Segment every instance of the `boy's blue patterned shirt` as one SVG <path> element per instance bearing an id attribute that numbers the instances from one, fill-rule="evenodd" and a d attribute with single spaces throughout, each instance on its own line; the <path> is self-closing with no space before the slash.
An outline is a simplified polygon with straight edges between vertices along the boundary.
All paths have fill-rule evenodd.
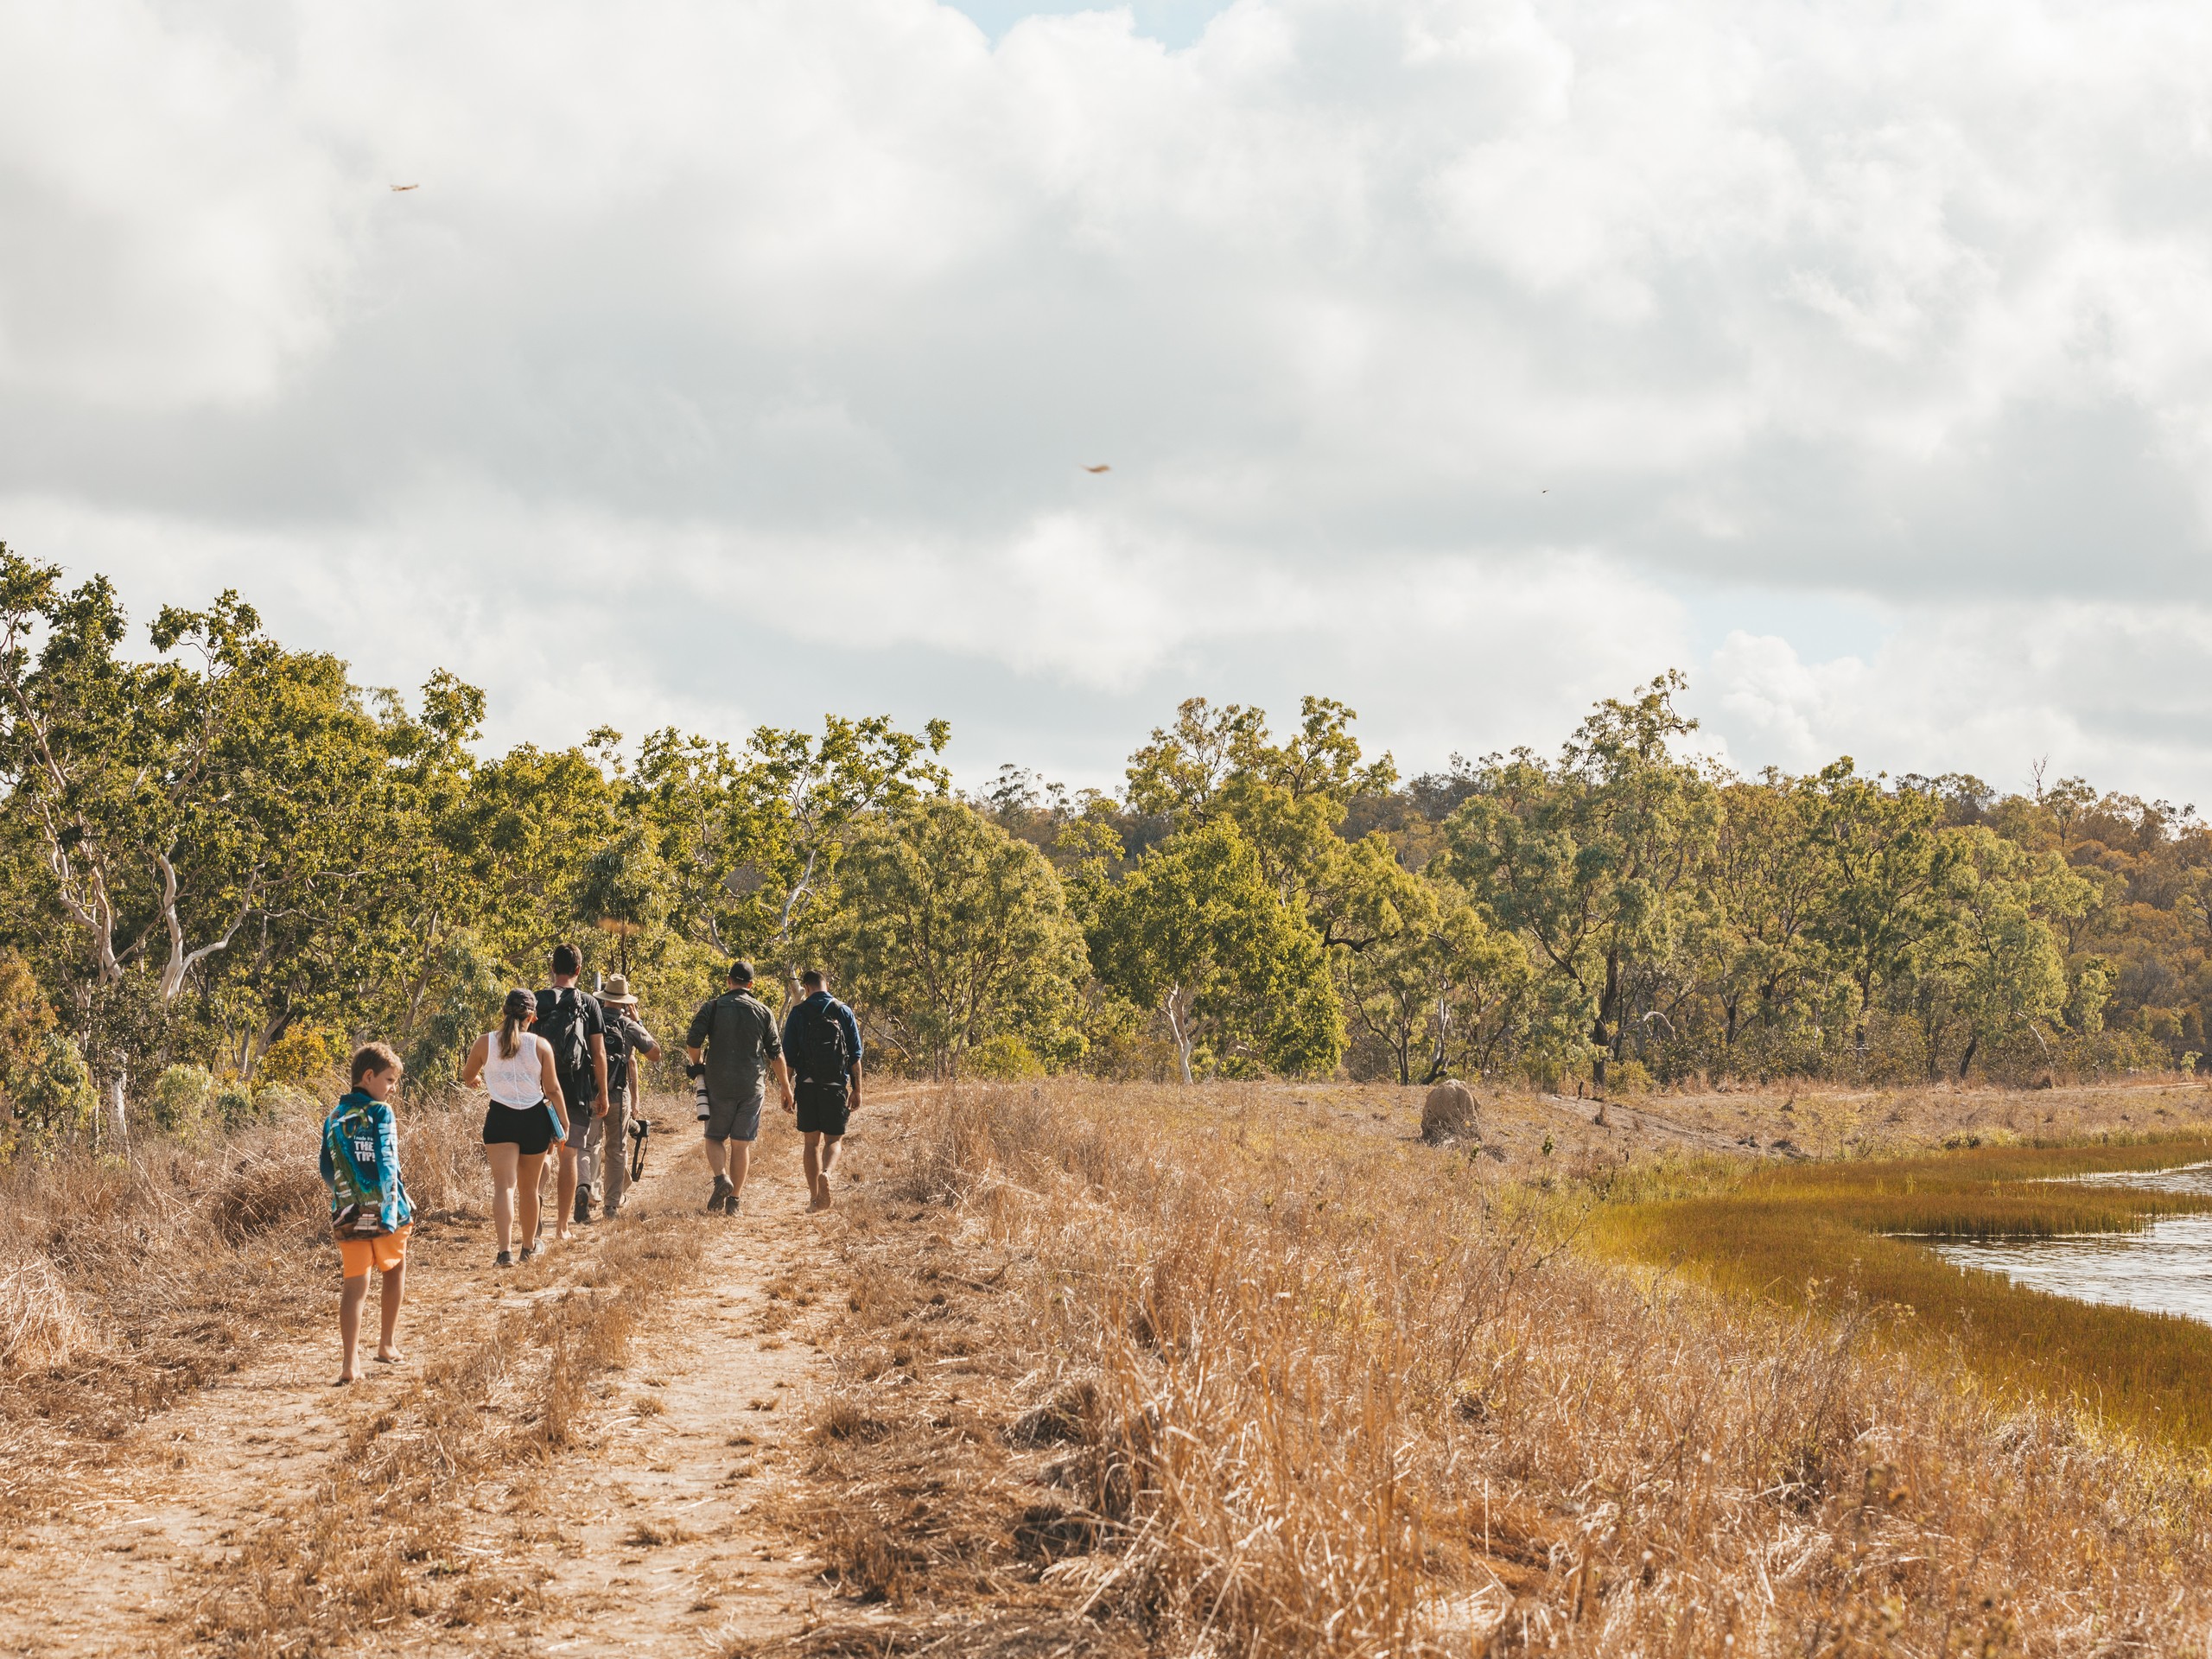
<path id="1" fill-rule="evenodd" d="M 334 1221 L 354 1207 L 376 1213 L 376 1231 L 389 1233 L 411 1220 L 412 1211 L 399 1171 L 395 1116 L 389 1105 L 357 1089 L 342 1096 L 325 1121 L 320 1163 L 322 1178 L 330 1189 Z"/>

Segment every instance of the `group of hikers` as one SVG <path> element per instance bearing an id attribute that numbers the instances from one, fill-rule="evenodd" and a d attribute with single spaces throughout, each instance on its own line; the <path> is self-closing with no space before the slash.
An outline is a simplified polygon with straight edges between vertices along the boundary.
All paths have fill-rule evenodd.
<path id="1" fill-rule="evenodd" d="M 639 1058 L 658 1060 L 662 1047 L 634 1015 L 639 1002 L 623 975 L 609 976 L 596 994 L 581 988 L 581 951 L 563 944 L 551 952 L 548 988 L 508 991 L 497 1029 L 480 1034 L 466 1054 L 459 1081 L 490 1095 L 481 1135 L 491 1172 L 497 1267 L 511 1267 L 570 1236 L 570 1224 L 589 1224 L 594 1200 L 606 1219 L 620 1214 L 629 1179 L 622 1152 L 626 1126 L 642 1090 Z M 851 1115 L 861 1104 L 863 1046 L 853 1010 L 830 995 L 818 969 L 798 975 L 799 995 L 782 1021 L 754 992 L 753 965 L 740 959 L 728 964 L 726 988 L 694 1014 L 683 1041 L 712 1184 L 707 1212 L 738 1216 L 771 1076 L 801 1135 L 810 1212 L 833 1206 L 831 1176 Z M 397 1122 L 391 1103 L 404 1073 L 400 1057 L 387 1043 L 369 1042 L 352 1056 L 350 1088 L 325 1119 L 321 1160 L 342 1261 L 340 1386 L 357 1381 L 359 1324 L 372 1269 L 382 1275 L 380 1363 L 399 1362 L 397 1336 L 413 1212 L 399 1169 Z M 545 1159 L 558 1149 L 552 1239 L 542 1240 L 538 1192 Z"/>

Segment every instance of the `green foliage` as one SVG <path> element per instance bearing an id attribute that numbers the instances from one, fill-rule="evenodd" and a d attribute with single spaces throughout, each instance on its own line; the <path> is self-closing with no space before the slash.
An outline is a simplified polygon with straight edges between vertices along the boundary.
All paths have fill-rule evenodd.
<path id="1" fill-rule="evenodd" d="M 255 1073 L 257 1082 L 268 1085 L 300 1085 L 321 1078 L 327 1073 L 343 1068 L 349 1056 L 345 1052 L 342 1039 L 334 1039 L 332 1033 L 310 1023 L 295 1024 L 264 1051 Z"/>
<path id="2" fill-rule="evenodd" d="M 39 1031 L 10 1057 L 0 1083 L 4 1084 L 10 1111 L 6 1122 L 0 1125 L 0 1156 L 45 1153 L 91 1134 L 98 1102 L 90 1072 L 77 1046 L 60 1031 L 49 1027 Z"/>
<path id="3" fill-rule="evenodd" d="M 1694 948 L 1704 917 L 1702 875 L 1717 842 L 1721 813 L 1718 791 L 1696 766 L 1673 756 L 1669 743 L 1695 728 L 1672 704 L 1684 682 L 1671 673 L 1645 688 L 1632 704 L 1607 699 L 1581 726 L 1552 766 L 1524 750 L 1492 763 L 1480 789 L 1450 819 L 1448 868 L 1499 920 L 1529 941 L 1531 957 L 1571 999 L 1585 1020 L 1601 1082 L 1607 1059 L 1623 1059 L 1634 1039 L 1637 1007 L 1663 1001 L 1694 968 Z"/>
<path id="4" fill-rule="evenodd" d="M 95 1094 L 114 1135 L 131 1100 L 162 1119 L 160 1077 L 174 1064 L 262 1084 L 315 1080 L 367 1037 L 397 1043 L 416 1087 L 440 1085 L 510 985 L 542 983 L 551 945 L 578 943 L 591 975 L 623 967 L 658 1027 L 682 1020 L 734 955 L 761 961 L 763 992 L 821 951 L 887 1051 L 935 1072 L 1039 1064 L 1119 1076 L 1354 1073 L 1411 1084 L 1446 1074 L 1519 1075 L 1542 1086 L 1807 1073 L 1875 1080 L 1980 1074 L 2018 1079 L 2171 1065 L 2212 1050 L 2212 832 L 2188 809 L 2098 793 L 2079 779 L 2007 798 L 1972 779 L 1867 776 L 1847 756 L 1808 776 L 1734 777 L 1690 753 L 1678 674 L 1598 705 L 1552 759 L 1522 748 L 1402 782 L 1390 756 L 1366 759 L 1344 704 L 1309 696 L 1284 734 L 1258 709 L 1190 699 L 1130 757 L 1122 795 L 1066 790 L 1008 766 L 973 801 L 950 797 L 944 726 L 829 715 L 817 732 L 760 728 L 740 740 L 660 730 L 634 747 L 603 728 L 571 747 L 480 753 L 484 694 L 440 671 L 411 696 L 356 686 L 335 658 L 283 648 L 238 594 L 160 613 L 137 636 L 105 579 L 79 582 L 0 550 L 0 1146 L 44 1145 L 90 1129 Z M 252 1114 L 245 1084 L 208 1120 Z"/>
<path id="5" fill-rule="evenodd" d="M 1049 1073 L 1045 1061 L 1018 1036 L 1004 1033 L 987 1039 L 969 1052 L 963 1069 L 969 1077 L 1005 1081 L 1039 1078 Z"/>
<path id="6" fill-rule="evenodd" d="M 842 983 L 854 988 L 858 1012 L 898 1048 L 938 1076 L 956 1075 L 969 1054 L 1000 1039 L 1033 1056 L 1066 1065 L 1082 1052 L 1078 993 L 1088 971 L 1082 935 L 1068 914 L 1059 882 L 1046 858 L 962 803 L 930 798 L 866 826 L 846 850 L 814 938 Z"/>
<path id="7" fill-rule="evenodd" d="M 1093 965 L 1107 985 L 1135 1005 L 1159 1009 L 1166 1024 L 1185 1083 L 1202 1067 L 1222 1069 L 1235 1061 L 1295 1076 L 1332 1071 L 1344 1047 L 1342 1013 L 1327 971 L 1325 950 L 1309 922 L 1268 882 L 1255 850 L 1234 823 L 1224 819 L 1180 830 L 1145 856 L 1122 881 L 1100 895 L 1090 941 Z"/>
<path id="8" fill-rule="evenodd" d="M 410 1039 L 402 1054 L 406 1087 L 410 1094 L 454 1086 L 465 1055 L 477 1035 L 493 1027 L 512 978 L 472 931 L 461 930 L 441 943 L 425 964 L 417 983 Z"/>
<path id="9" fill-rule="evenodd" d="M 204 1067 L 185 1065 L 170 1065 L 159 1077 L 150 1097 L 151 1114 L 156 1128 L 188 1145 L 202 1145 L 223 1126 L 215 1105 L 216 1084 L 213 1077 Z"/>

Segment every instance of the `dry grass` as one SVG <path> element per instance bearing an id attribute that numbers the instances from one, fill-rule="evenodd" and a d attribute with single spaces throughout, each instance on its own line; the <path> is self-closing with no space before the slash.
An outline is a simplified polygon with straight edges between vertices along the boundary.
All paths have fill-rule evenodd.
<path id="1" fill-rule="evenodd" d="M 46 1370 L 66 1364 L 91 1344 L 90 1326 L 76 1299 L 53 1265 L 43 1255 L 34 1255 L 0 1272 L 0 1373 Z"/>
<path id="2" fill-rule="evenodd" d="M 317 1171 L 320 1118 L 304 1116 L 257 1128 L 204 1149 L 145 1138 L 126 1160 L 74 1155 L 0 1166 L 0 1224 L 14 1245 L 0 1294 L 0 1532 L 54 1503 L 55 1471 L 87 1461 L 101 1463 L 131 1426 L 238 1367 L 269 1340 L 327 1322 L 334 1255 L 328 1244 L 327 1196 Z M 465 1106 L 404 1111 L 401 1128 L 403 1166 L 420 1212 L 432 1217 L 482 1200 L 478 1118 Z"/>
<path id="3" fill-rule="evenodd" d="M 543 1604 L 532 1567 L 463 1543 L 472 1515 L 488 1508 L 502 1514 L 512 1534 L 515 1517 L 535 1513 L 528 1481 L 515 1478 L 584 1440 L 593 1380 L 625 1364 L 641 1306 L 682 1287 L 698 1262 L 699 1230 L 689 1217 L 636 1220 L 598 1249 L 585 1283 L 527 1309 L 503 1311 L 471 1340 L 451 1346 L 386 1408 L 357 1426 L 326 1479 L 304 1502 L 273 1517 L 207 1580 L 189 1618 L 193 1649 L 258 1659 L 356 1651 L 369 1630 L 392 1644 L 532 1615 Z"/>
<path id="4" fill-rule="evenodd" d="M 817 1419 L 815 1530 L 847 1595 L 893 1610 L 834 1618 L 804 1644 L 813 1652 L 1000 1652 L 1130 1646 L 1173 1653 L 2066 1653 L 2201 1646 L 2212 1616 L 2212 1507 L 2191 1465 L 2146 1444 L 1982 1391 L 1961 1366 L 1931 1367 L 1875 1339 L 1865 1316 L 1791 1313 L 1592 1258 L 1569 1245 L 1572 1203 L 1496 1185 L 1481 1163 L 1389 1136 L 1321 1134 L 1303 1096 L 1069 1087 L 952 1090 L 914 1107 L 901 1179 L 853 1219 L 854 1316 L 838 1355 L 843 1382 Z"/>

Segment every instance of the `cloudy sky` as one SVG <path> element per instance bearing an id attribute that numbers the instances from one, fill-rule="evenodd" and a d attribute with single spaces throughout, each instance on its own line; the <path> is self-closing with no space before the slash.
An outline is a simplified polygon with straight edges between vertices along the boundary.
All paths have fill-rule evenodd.
<path id="1" fill-rule="evenodd" d="M 138 612 L 239 587 L 289 641 L 339 650 L 368 683 L 410 685 L 442 664 L 489 689 L 499 742 L 672 723 L 725 732 L 841 710 L 951 718 L 963 777 L 1014 760 L 1079 782 L 1110 782 L 1141 733 L 1193 691 L 1289 711 L 1305 690 L 1342 696 L 1410 768 L 1520 741 L 1553 747 L 1590 701 L 1678 665 L 1713 742 L 1738 764 L 1969 770 L 2021 787 L 2031 766 L 2212 806 L 2212 10 L 2200 5 L 1869 0 L 1147 0 L 1106 11 L 989 0 L 631 0 L 627 3 L 0 0 L 0 538 L 34 557 L 116 575 Z"/>

